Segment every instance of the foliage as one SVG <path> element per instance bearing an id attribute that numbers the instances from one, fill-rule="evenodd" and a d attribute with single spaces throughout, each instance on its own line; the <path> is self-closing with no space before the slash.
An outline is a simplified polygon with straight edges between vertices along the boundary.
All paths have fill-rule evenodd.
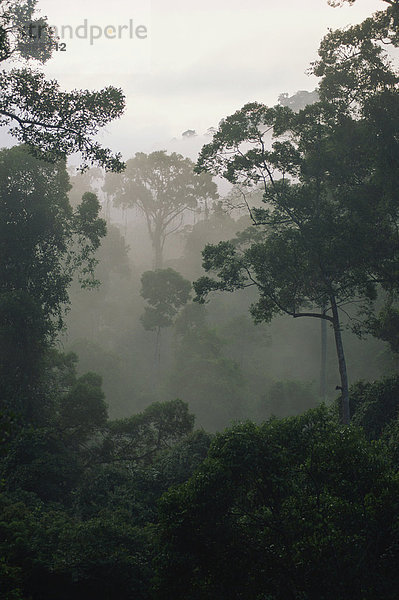
<path id="1" fill-rule="evenodd" d="M 67 92 L 60 91 L 58 82 L 46 80 L 42 73 L 36 73 L 24 68 L 0 73 L 1 94 L 0 99 L 0 125 L 9 127 L 9 132 L 21 143 L 25 144 L 35 157 L 51 162 L 60 160 L 75 152 L 81 153 L 83 161 L 83 168 L 94 163 L 104 166 L 107 170 L 120 171 L 124 166 L 120 159 L 120 154 L 113 156 L 109 149 L 102 148 L 100 144 L 92 140 L 103 127 L 116 118 L 120 117 L 124 108 L 124 97 L 121 90 L 110 87 L 97 92 L 82 90 Z"/>
<path id="2" fill-rule="evenodd" d="M 2 264 L 0 273 L 2 289 L 12 292 L 24 291 L 40 305 L 45 315 L 60 317 L 61 306 L 68 301 L 67 289 L 75 272 L 79 271 L 81 281 L 85 286 L 93 283 L 93 268 L 96 262 L 92 257 L 106 231 L 105 222 L 98 217 L 101 206 L 93 193 L 85 193 L 74 211 L 69 204 L 67 193 L 70 188 L 67 172 L 63 161 L 53 165 L 33 158 L 23 146 L 0 151 L 1 245 Z M 49 320 L 46 324 L 49 332 L 53 327 Z"/>
<path id="3" fill-rule="evenodd" d="M 0 596 L 6 600 L 126 599 L 147 600 L 154 598 L 276 600 L 282 598 L 314 600 L 395 600 L 398 596 L 398 468 L 399 460 L 398 377 L 351 387 L 352 425 L 340 426 L 336 411 L 323 406 L 296 417 L 270 420 L 260 425 L 245 421 L 215 435 L 194 429 L 193 407 L 212 430 L 243 414 L 252 401 L 245 390 L 239 353 L 224 356 L 224 336 L 230 336 L 237 352 L 255 337 L 241 309 L 219 308 L 226 316 L 218 330 L 209 326 L 203 304 L 188 304 L 191 284 L 172 268 L 144 273 L 142 282 L 149 330 L 175 324 L 175 367 L 161 394 L 186 399 L 153 403 L 137 415 L 109 421 L 100 375 L 78 372 L 77 355 L 57 353 L 54 346 L 74 273 L 80 273 L 80 283 L 96 288 L 94 255 L 106 230 L 91 186 L 97 172 L 86 173 L 68 203 L 69 182 L 64 162 L 43 163 L 19 147 L 0 152 L 0 373 L 2 407 L 0 411 Z M 376 46 L 385 26 L 394 45 L 397 1 L 391 0 L 386 16 L 377 16 L 360 28 L 328 35 L 315 68 L 323 70 L 321 101 L 294 114 L 285 106 L 269 108 L 253 103 L 223 122 L 202 155 L 203 164 L 258 193 L 262 182 L 265 204 L 250 212 L 255 225 L 231 239 L 237 223 L 223 214 L 220 206 L 194 229 L 191 248 L 197 248 L 200 239 L 223 242 L 205 250 L 205 263 L 219 273 L 219 280 L 204 280 L 196 292 L 254 286 L 260 292 L 252 313 L 262 321 L 279 312 L 327 318 L 340 332 L 340 320 L 326 312 L 353 298 L 373 300 L 379 284 L 393 297 L 397 282 L 397 104 L 395 75 Z M 16 100 L 30 99 L 23 118 L 44 117 L 26 130 L 34 151 L 52 160 L 76 147 L 67 132 L 56 150 L 57 135 L 47 134 L 69 115 L 86 117 L 90 136 L 82 123 L 82 150 L 88 161 L 95 158 L 119 169 L 107 152 L 89 145 L 96 130 L 93 115 L 104 125 L 108 119 L 103 96 L 62 95 L 54 85 L 28 71 L 24 80 L 11 71 L 4 77 L 0 109 L 16 86 Z M 118 379 L 117 351 L 123 355 L 131 337 L 131 305 L 122 312 L 113 290 L 124 284 L 131 302 L 136 302 L 124 240 L 113 228 L 101 270 L 105 284 L 100 296 L 89 295 L 90 321 L 82 310 L 82 334 L 88 337 L 86 355 L 99 353 Z M 0 59 L 19 55 L 47 59 L 13 33 L 18 13 L 34 19 L 35 0 L 0 1 Z M 270 382 L 261 378 L 263 395 L 280 410 L 295 410 L 314 400 L 310 385 L 292 380 Z M 196 199 L 190 164 L 175 155 L 179 191 L 176 202 L 181 208 L 212 196 L 211 177 L 202 179 L 208 191 Z M 380 336 L 395 344 L 396 310 L 392 303 L 377 318 Z M 146 162 L 146 176 L 164 175 L 169 197 L 173 198 L 174 186 L 167 155 L 155 152 L 164 167 L 152 170 Z M 134 188 L 144 202 L 152 198 L 149 185 L 134 179 Z M 264 354 L 270 333 L 260 327 L 255 351 Z M 50 108 L 57 98 L 56 113 L 40 113 L 38 90 Z M 264 127 L 273 127 L 274 145 L 270 151 L 265 145 Z M 117 321 L 124 325 L 117 344 L 109 336 Z M 90 338 L 93 321 L 102 317 L 99 338 Z M 108 98 L 115 116 L 122 100 L 112 93 Z M 248 357 L 254 372 L 269 366 Z M 279 103 L 292 105 L 303 100 L 303 94 Z M 109 176 L 107 193 L 117 190 Z M 344 47 L 353 48 L 342 61 Z M 118 391 L 109 387 L 109 400 Z"/>
<path id="4" fill-rule="evenodd" d="M 178 312 L 188 301 L 190 296 L 191 284 L 188 280 L 184 279 L 179 273 L 169 267 L 168 269 L 158 269 L 154 271 L 147 271 L 142 274 L 141 280 L 142 286 L 141 295 L 147 302 L 149 306 L 145 306 L 145 311 L 143 317 L 141 318 L 144 328 L 152 331 L 159 328 L 168 327 L 172 325 Z"/>
<path id="5" fill-rule="evenodd" d="M 392 422 L 397 421 L 399 416 L 399 376 L 391 376 L 371 383 L 359 382 L 350 388 L 350 399 L 354 414 L 353 419 L 354 424 L 361 426 L 369 439 L 377 439 L 382 436 L 386 428 L 392 424 Z"/>
<path id="6" fill-rule="evenodd" d="M 6 481 L 6 488 L 10 491 L 22 490 L 35 493 L 40 499 L 46 502 L 66 502 L 69 494 L 76 485 L 81 474 L 81 469 L 77 457 L 65 444 L 57 431 L 48 428 L 32 429 L 24 429 L 13 441 L 3 465 L 3 475 Z"/>
<path id="7" fill-rule="evenodd" d="M 41 406 L 31 408 L 42 411 L 40 415 L 33 413 L 32 417 L 35 427 L 29 426 L 21 427 L 21 422 L 12 428 L 1 468 L 5 481 L 5 487 L 8 491 L 23 490 L 34 493 L 46 502 L 58 501 L 68 503 L 69 495 L 76 485 L 82 474 L 82 468 L 91 452 L 85 444 L 92 445 L 94 439 L 105 427 L 107 420 L 107 411 L 101 386 L 101 379 L 97 374 L 87 373 L 79 377 L 76 373 L 76 355 L 63 355 L 53 350 L 46 355 L 43 365 L 43 378 L 46 384 L 46 392 L 40 394 Z"/>
<path id="8" fill-rule="evenodd" d="M 138 462 L 151 463 L 160 452 L 172 446 L 191 432 L 194 425 L 194 415 L 189 413 L 187 404 L 178 399 L 172 401 L 152 404 L 141 413 L 130 418 L 112 421 L 108 425 L 109 434 L 104 441 L 102 450 L 105 460 L 128 461 L 132 463 Z"/>
<path id="9" fill-rule="evenodd" d="M 80 599 L 91 597 L 107 600 L 117 593 L 119 598 L 128 600 L 134 598 L 149 599 L 148 588 L 150 574 L 147 564 L 148 550 L 148 537 L 145 532 L 130 524 L 118 512 L 100 515 L 84 521 L 71 517 L 67 512 L 48 507 L 41 503 L 17 501 L 11 497 L 2 497 L 0 516 L 1 545 L 2 556 L 5 550 L 8 561 L 8 572 L 13 570 L 18 572 L 17 582 L 24 598 L 47 600 L 56 597 L 62 600 L 72 597 Z M 13 567 L 15 563 L 20 565 L 20 569 Z"/>
<path id="10" fill-rule="evenodd" d="M 0 126 L 7 127 L 9 132 L 21 143 L 25 144 L 31 153 L 36 157 L 52 162 L 66 159 L 67 155 L 78 152 L 82 155 L 82 170 L 95 163 L 113 171 L 121 171 L 124 167 L 120 154 L 113 155 L 111 151 L 93 140 L 99 131 L 111 121 L 120 117 L 124 109 L 125 99 L 121 90 L 110 86 L 98 92 L 92 92 L 85 90 L 61 91 L 56 80 L 47 80 L 42 73 L 26 66 L 21 68 L 3 69 L 0 73 Z M 55 46 L 55 37 L 45 18 L 36 16 L 36 0 L 25 0 L 18 2 L 11 0 L 2 0 L 0 8 L 0 61 L 20 59 L 33 59 L 44 64 L 50 57 Z M 37 31 L 40 26 L 40 35 L 31 36 L 31 26 Z"/>
<path id="11" fill-rule="evenodd" d="M 399 354 L 399 310 L 392 300 L 388 300 L 386 303 L 376 316 L 371 314 L 367 324 L 369 329 L 373 335 L 389 343 L 392 353 Z"/>
<path id="12" fill-rule="evenodd" d="M 319 58 L 313 65 L 313 73 L 322 78 L 319 90 L 321 99 L 327 99 L 341 112 L 358 111 L 370 96 L 377 95 L 384 90 L 395 90 L 398 82 L 397 74 L 386 51 L 386 47 L 391 44 L 395 47 L 399 45 L 398 30 L 399 5 L 396 0 L 384 0 L 388 5 L 384 11 L 378 11 L 359 24 L 340 30 L 330 30 L 321 43 L 319 49 Z M 334 6 L 343 2 L 332 2 Z"/>
<path id="13" fill-rule="evenodd" d="M 398 113 L 397 76 L 380 44 L 382 34 L 395 42 L 387 27 L 395 28 L 397 6 L 395 2 L 384 14 L 377 15 L 357 27 L 330 33 L 323 40 L 319 51 L 320 59 L 314 66 L 314 73 L 322 78 L 318 90 L 320 100 L 296 113 L 281 104 L 272 108 L 253 102 L 222 121 L 211 142 L 201 150 L 196 172 L 209 172 L 223 177 L 243 190 L 260 187 L 263 193 L 264 208 L 249 208 L 252 219 L 259 231 L 247 230 L 229 242 L 206 246 L 203 254 L 205 270 L 215 272 L 217 279 L 202 277 L 194 285 L 198 301 L 203 301 L 209 292 L 218 290 L 229 291 L 255 286 L 260 298 L 250 310 L 257 321 L 269 321 L 277 314 L 285 313 L 295 317 L 313 317 L 330 321 L 334 330 L 341 381 L 343 422 L 349 422 L 348 382 L 339 311 L 344 304 L 363 302 L 363 311 L 370 311 L 377 294 L 377 283 L 392 291 L 397 285 L 397 225 Z M 385 20 L 385 30 L 381 25 L 380 18 Z M 268 149 L 268 135 L 273 141 Z"/>
<path id="14" fill-rule="evenodd" d="M 100 376 L 94 373 L 87 373 L 78 378 L 70 390 L 63 398 L 58 410 L 57 420 L 57 424 L 68 445 L 77 445 L 82 444 L 91 438 L 95 432 L 102 429 L 105 425 L 108 417 L 107 410 L 107 406 L 104 400 L 105 396 L 101 389 L 102 381 Z"/>
<path id="15" fill-rule="evenodd" d="M 333 422 L 324 407 L 290 419 L 269 421 L 258 427 L 250 423 L 242 424 L 216 435 L 206 460 L 188 482 L 164 494 L 160 508 L 163 555 L 160 560 L 158 597 L 193 598 L 259 598 L 358 599 L 374 598 L 383 592 L 389 599 L 396 597 L 399 582 L 393 568 L 397 551 L 396 510 L 398 480 L 380 448 L 367 442 L 360 431 L 352 427 L 344 429 Z"/>
<path id="16" fill-rule="evenodd" d="M 184 438 L 176 443 L 168 452 L 161 455 L 156 463 L 156 467 L 159 473 L 163 486 L 163 490 L 166 491 L 173 485 L 184 483 L 200 466 L 207 456 L 212 439 L 212 435 L 203 430 L 197 430 L 190 433 Z"/>
<path id="17" fill-rule="evenodd" d="M 95 286 L 94 269 L 96 262 L 94 254 L 106 232 L 105 222 L 98 217 L 100 206 L 96 196 L 91 193 L 84 194 L 80 204 L 73 210 L 68 201 L 69 181 L 64 162 L 53 164 L 37 160 L 23 146 L 0 151 L 0 379 L 2 390 L 2 406 L 9 407 L 25 419 L 33 419 L 32 412 L 40 401 L 40 374 L 42 370 L 41 362 L 48 345 L 63 326 L 63 313 L 69 301 L 68 288 L 75 274 L 79 277 L 82 286 Z"/>
<path id="18" fill-rule="evenodd" d="M 376 193 L 384 193 L 384 186 L 377 174 L 375 184 L 371 187 L 368 178 L 374 156 L 366 153 L 370 139 L 368 129 L 362 124 L 345 120 L 338 125 L 329 119 L 327 106 L 319 103 L 300 111 L 297 116 L 284 107 L 269 108 L 253 102 L 223 121 L 212 142 L 202 149 L 197 170 L 210 170 L 223 176 L 232 182 L 240 181 L 247 185 L 263 184 L 265 208 L 252 210 L 253 217 L 261 233 L 250 230 L 239 235 L 233 241 L 205 247 L 204 255 L 205 270 L 215 270 L 219 276 L 219 283 L 201 278 L 196 286 L 200 296 L 208 290 L 217 289 L 229 290 L 255 285 L 260 293 L 260 301 L 252 308 L 256 318 L 269 320 L 274 313 L 287 312 L 293 316 L 300 316 L 300 306 L 319 305 L 332 295 L 346 302 L 356 295 L 373 298 L 373 289 L 366 268 L 373 268 L 384 251 L 386 256 L 392 245 L 381 247 L 381 230 L 376 234 L 374 223 L 376 210 L 381 217 L 379 223 L 388 240 L 392 240 L 390 216 L 383 213 L 387 206 L 377 204 Z M 276 140 L 271 151 L 265 150 L 263 136 L 270 127 Z M 344 152 L 356 156 L 346 168 L 333 161 Z M 299 183 L 286 179 L 289 175 L 299 178 Z M 246 153 L 241 148 L 243 142 L 248 143 Z M 284 134 L 290 141 L 280 141 Z"/>

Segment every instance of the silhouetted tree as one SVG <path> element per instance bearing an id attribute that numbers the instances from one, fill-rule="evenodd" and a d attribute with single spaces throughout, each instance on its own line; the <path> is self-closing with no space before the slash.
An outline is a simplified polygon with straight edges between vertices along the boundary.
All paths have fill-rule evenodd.
<path id="1" fill-rule="evenodd" d="M 73 210 L 68 201 L 69 180 L 64 161 L 52 164 L 36 159 L 23 147 L 15 147 L 0 152 L 0 373 L 2 403 L 31 419 L 41 413 L 36 404 L 41 369 L 40 365 L 46 349 L 63 326 L 63 312 L 69 300 L 68 289 L 73 277 L 77 273 L 82 286 L 93 286 L 97 283 L 94 277 L 95 258 L 94 254 L 106 232 L 105 222 L 98 217 L 100 207 L 96 196 L 91 193 L 84 194 L 80 204 Z"/>
<path id="2" fill-rule="evenodd" d="M 193 173 L 194 165 L 191 160 L 175 153 L 169 155 L 162 151 L 158 151 L 147 155 L 143 153 L 136 153 L 135 157 L 127 161 L 126 169 L 119 177 L 112 174 L 107 175 L 104 188 L 108 193 L 113 195 L 115 205 L 127 208 L 137 207 L 144 216 L 154 251 L 154 269 L 162 268 L 164 244 L 168 236 L 180 230 L 184 223 L 184 211 L 195 209 L 200 201 L 217 198 L 217 188 L 210 175 L 204 174 L 199 176 Z"/>

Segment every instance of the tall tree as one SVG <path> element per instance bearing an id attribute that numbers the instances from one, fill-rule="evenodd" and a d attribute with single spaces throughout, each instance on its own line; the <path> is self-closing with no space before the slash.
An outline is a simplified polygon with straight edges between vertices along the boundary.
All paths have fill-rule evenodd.
<path id="1" fill-rule="evenodd" d="M 127 161 L 126 169 L 119 177 L 111 174 L 106 177 L 105 189 L 108 194 L 113 193 L 115 205 L 127 208 L 137 207 L 144 216 L 154 252 L 154 269 L 162 268 L 164 245 L 167 237 L 181 229 L 184 223 L 184 211 L 195 209 L 200 201 L 217 198 L 217 188 L 210 175 L 206 174 L 196 175 L 193 170 L 194 166 L 191 160 L 175 153 L 169 155 L 164 151 L 158 151 L 150 154 L 136 153 L 135 157 Z"/>
<path id="2" fill-rule="evenodd" d="M 341 380 L 343 420 L 349 422 L 348 380 L 341 333 L 340 311 L 346 303 L 362 300 L 371 305 L 380 284 L 390 291 L 397 288 L 399 247 L 398 224 L 399 114 L 398 75 L 380 41 L 398 46 L 399 4 L 392 0 L 386 10 L 377 13 L 359 25 L 344 30 L 330 31 L 320 44 L 319 59 L 313 66 L 314 73 L 321 78 L 318 93 L 320 101 L 295 115 L 286 107 L 279 106 L 271 109 L 256 103 L 250 104 L 222 122 L 211 143 L 202 148 L 196 171 L 207 171 L 223 176 L 231 182 L 262 187 L 266 209 L 252 209 L 253 221 L 260 229 L 254 237 L 244 233 L 232 242 L 205 248 L 204 267 L 217 272 L 219 281 L 203 278 L 194 286 L 200 299 L 212 290 L 231 290 L 253 285 L 258 288 L 261 297 L 251 310 L 257 320 L 270 320 L 275 313 L 286 312 L 294 317 L 307 316 L 327 320 L 333 325 Z M 266 147 L 265 134 L 272 131 L 274 143 L 271 150 Z"/>
<path id="3" fill-rule="evenodd" d="M 47 347 L 63 324 L 63 311 L 69 300 L 68 288 L 76 273 L 83 286 L 97 285 L 93 272 L 96 262 L 94 254 L 106 232 L 105 222 L 98 217 L 100 206 L 95 195 L 91 193 L 84 194 L 80 204 L 73 210 L 69 203 L 68 194 L 70 187 L 67 170 L 64 161 L 52 164 L 34 158 L 24 146 L 0 151 L 0 375 L 2 390 L 2 401 L 13 407 L 28 419 L 31 419 L 35 395 L 40 394 L 40 363 Z"/>
<path id="4" fill-rule="evenodd" d="M 261 185 L 264 193 L 265 208 L 252 210 L 252 216 L 257 228 L 245 232 L 232 241 L 206 247 L 203 254 L 205 270 L 217 272 L 218 281 L 202 277 L 194 286 L 200 299 L 212 290 L 232 290 L 256 285 L 260 300 L 251 308 L 255 319 L 269 321 L 276 313 L 287 313 L 295 318 L 310 317 L 327 320 L 333 325 L 341 382 L 344 422 L 349 423 L 348 379 L 341 332 L 340 309 L 352 301 L 372 301 L 376 293 L 375 277 L 377 272 L 390 259 L 394 242 L 393 213 L 386 211 L 386 184 L 376 168 L 379 158 L 370 144 L 373 138 L 373 122 L 365 120 L 355 120 L 346 115 L 340 120 L 327 102 L 319 102 L 295 114 L 286 107 L 269 108 L 257 103 L 250 104 L 222 122 L 212 142 L 203 148 L 198 163 L 198 171 L 206 170 L 247 186 Z M 264 134 L 272 129 L 274 141 L 271 151 L 265 147 Z M 376 176 L 370 182 L 370 172 Z M 379 221 L 378 230 L 375 225 L 377 216 Z"/>

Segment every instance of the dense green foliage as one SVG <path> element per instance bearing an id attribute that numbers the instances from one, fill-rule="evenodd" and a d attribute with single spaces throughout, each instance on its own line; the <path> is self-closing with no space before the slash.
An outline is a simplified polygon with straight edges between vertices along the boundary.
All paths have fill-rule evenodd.
<path id="1" fill-rule="evenodd" d="M 317 92 L 280 96 L 280 104 L 271 108 L 253 102 L 223 121 L 201 153 L 198 169 L 220 174 L 233 185 L 225 202 L 207 206 L 218 195 L 210 174 L 194 175 L 191 160 L 167 152 L 137 153 L 122 176 L 95 170 L 70 178 L 63 158 L 78 148 L 86 160 L 117 170 L 123 165 L 91 140 L 99 128 L 120 113 L 123 100 L 119 91 L 60 93 L 56 84 L 29 70 L 1 72 L 0 124 L 20 123 L 15 135 L 26 143 L 0 153 L 0 600 L 215 600 L 396 600 L 399 596 L 399 377 L 397 373 L 398 331 L 398 112 L 397 76 L 378 42 L 383 38 L 397 47 L 398 0 L 386 0 L 389 8 L 358 26 L 326 35 L 313 70 L 322 79 Z M 0 0 L 0 61 L 17 56 L 45 62 L 52 53 L 27 42 L 17 27 L 19 19 L 34 20 L 36 0 Z M 332 324 L 339 362 L 342 398 L 323 404 L 315 387 L 319 366 L 319 332 L 306 323 L 295 340 L 288 316 Z M 139 206 L 145 219 L 131 232 L 102 220 L 96 191 L 104 191 L 106 216 L 111 220 L 112 202 L 123 207 Z M 131 233 L 133 255 L 144 239 L 133 236 L 144 229 L 159 269 L 133 260 L 125 241 Z M 356 331 L 370 331 L 386 343 L 355 341 L 352 333 L 342 331 L 343 319 L 354 320 L 347 303 L 360 304 Z M 200 252 L 205 242 L 204 267 L 218 278 L 199 278 L 194 286 L 202 303 L 190 303 L 191 279 L 200 276 Z M 335 395 L 338 374 L 325 347 L 330 401 Z M 225 213 L 236 197 L 243 198 L 250 217 Z M 174 235 L 181 245 L 178 255 L 166 254 L 165 239 Z M 345 359 L 360 379 L 349 387 Z M 216 289 L 222 293 L 205 307 L 205 296 Z M 265 142 L 266 129 L 273 137 L 271 149 Z M 80 353 L 60 351 L 61 342 Z M 222 294 L 240 288 L 243 296 Z M 165 337 L 161 363 L 160 329 Z M 249 304 L 258 326 L 247 317 Z M 158 332 L 154 358 L 152 332 Z M 376 354 L 385 348 L 379 368 Z"/>
<path id="2" fill-rule="evenodd" d="M 397 596 L 399 582 L 394 565 L 397 558 L 397 503 L 398 481 L 394 466 L 381 445 L 370 444 L 358 429 L 340 427 L 323 408 L 292 419 L 273 420 L 258 427 L 251 423 L 239 425 L 216 436 L 205 461 L 189 482 L 164 494 L 161 504 L 161 539 L 165 545 L 161 561 L 160 597 L 191 598 L 259 598 L 360 599 Z"/>
<path id="3" fill-rule="evenodd" d="M 75 274 L 79 276 L 82 285 L 89 286 L 96 283 L 93 272 L 96 262 L 94 254 L 106 232 L 106 222 L 98 216 L 100 207 L 96 196 L 89 192 L 84 194 L 79 205 L 73 210 L 67 197 L 70 187 L 65 161 L 53 164 L 35 159 L 23 146 L 0 151 L 0 372 L 1 392 L 0 407 L 14 411 L 23 419 L 31 421 L 35 412 L 38 419 L 41 411 L 35 410 L 41 404 L 46 406 L 41 379 L 42 363 L 47 348 L 63 325 L 63 315 L 69 300 L 68 289 Z"/>
<path id="4" fill-rule="evenodd" d="M 397 288 L 398 218 L 398 132 L 399 120 L 398 75 L 379 42 L 383 36 L 394 44 L 398 5 L 393 3 L 387 12 L 378 14 L 358 27 L 328 34 L 321 43 L 318 60 L 313 67 L 313 72 L 321 78 L 317 101 L 295 112 L 283 96 L 281 104 L 271 108 L 256 102 L 250 103 L 222 121 L 211 142 L 202 148 L 195 171 L 213 173 L 240 187 L 244 197 L 252 187 L 259 188 L 263 195 L 263 208 L 249 207 L 254 226 L 229 241 L 206 246 L 203 255 L 205 271 L 215 273 L 216 278 L 202 277 L 193 284 L 200 302 L 212 291 L 233 291 L 255 286 L 259 298 L 252 304 L 251 312 L 255 320 L 269 322 L 275 315 L 286 314 L 295 318 L 310 317 L 328 321 L 334 330 L 342 393 L 342 419 L 347 425 L 350 420 L 347 367 L 341 332 L 341 307 L 360 302 L 361 311 L 370 311 L 380 285 L 392 294 Z M 271 135 L 271 149 L 267 143 L 267 135 Z"/>
<path id="5" fill-rule="evenodd" d="M 1 581 L 6 598 L 36 599 L 96 596 L 101 599 L 118 598 L 237 598 L 312 598 L 375 599 L 382 593 L 388 598 L 396 598 L 399 587 L 395 565 L 397 560 L 398 436 L 398 378 L 366 386 L 357 385 L 350 391 L 355 421 L 365 428 L 340 426 L 333 411 L 321 406 L 297 417 L 267 421 L 258 426 L 250 422 L 238 424 L 211 439 L 204 431 L 193 432 L 193 417 L 181 401 L 153 405 L 131 419 L 107 421 L 98 381 L 91 375 L 77 379 L 72 357 L 53 356 L 52 383 L 65 391 L 44 427 L 23 429 L 8 445 L 7 455 L 1 462 L 2 486 L 0 520 Z"/>
<path id="6" fill-rule="evenodd" d="M 121 171 L 124 167 L 120 154 L 113 155 L 111 150 L 102 147 L 95 138 L 100 129 L 123 114 L 125 103 L 124 95 L 120 89 L 110 86 L 98 92 L 83 90 L 61 91 L 57 81 L 46 79 L 43 73 L 27 66 L 0 70 L 0 126 L 7 127 L 9 132 L 21 143 L 25 144 L 34 156 L 53 162 L 61 160 L 75 152 L 79 152 L 83 159 L 82 170 L 95 162 L 111 171 Z M 37 0 L 2 0 L 0 4 L 0 61 L 34 60 L 44 64 L 51 56 L 55 46 L 55 37 L 45 18 L 37 15 Z M 31 37 L 29 33 L 30 26 L 40 30 L 41 34 Z"/>

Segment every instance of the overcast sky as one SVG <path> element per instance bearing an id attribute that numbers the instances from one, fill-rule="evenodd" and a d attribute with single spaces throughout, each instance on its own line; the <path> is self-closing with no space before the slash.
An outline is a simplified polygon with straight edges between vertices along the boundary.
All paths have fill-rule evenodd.
<path id="1" fill-rule="evenodd" d="M 111 84 L 123 88 L 127 98 L 127 107 L 123 119 L 109 126 L 101 141 L 129 158 L 135 152 L 170 147 L 171 137 L 179 138 L 184 130 L 194 129 L 201 134 L 250 100 L 274 104 L 281 92 L 295 93 L 299 89 L 313 90 L 317 81 L 305 74 L 310 62 L 315 59 L 319 42 L 329 27 L 336 28 L 359 22 L 374 11 L 387 6 L 380 0 L 358 0 L 353 7 L 330 8 L 325 0 L 236 0 L 202 0 L 198 3 L 186 0 L 72 0 L 61 2 L 55 0 L 39 0 L 38 5 L 53 26 L 65 27 L 63 41 L 66 45 L 65 51 L 59 50 L 45 67 L 46 73 L 59 81 L 64 88 L 101 88 Z M 103 36 L 90 42 L 90 28 L 95 26 L 94 36 L 107 26 L 109 39 Z M 88 32 L 88 39 L 76 39 L 76 28 L 81 24 L 80 35 L 84 34 L 85 21 Z M 121 39 L 111 39 L 120 26 Z M 181 142 L 175 141 L 176 149 L 184 152 Z M 73 29 L 73 39 L 69 39 L 70 25 Z"/>

